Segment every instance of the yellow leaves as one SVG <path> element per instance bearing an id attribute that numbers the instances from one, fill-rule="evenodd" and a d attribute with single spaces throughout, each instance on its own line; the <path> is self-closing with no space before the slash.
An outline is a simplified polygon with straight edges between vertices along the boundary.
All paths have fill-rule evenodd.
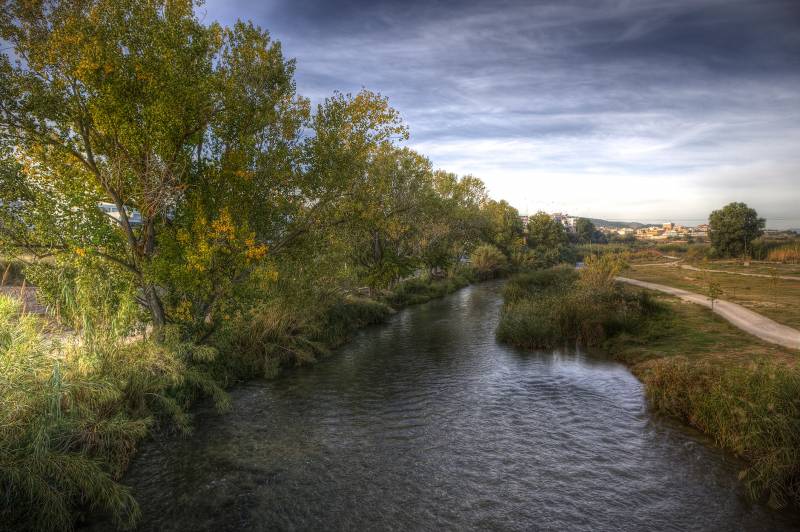
<path id="1" fill-rule="evenodd" d="M 247 170 L 241 169 L 234 172 L 235 175 L 240 178 L 248 181 L 253 179 L 254 175 L 254 172 Z"/>
<path id="2" fill-rule="evenodd" d="M 268 246 L 264 244 L 258 244 L 255 242 L 254 235 L 252 235 L 245 240 L 245 245 L 246 249 L 245 254 L 246 258 L 251 261 L 257 261 L 263 259 L 267 254 Z"/>
<path id="3" fill-rule="evenodd" d="M 236 228 L 233 223 L 231 216 L 227 208 L 223 208 L 218 218 L 212 222 L 212 237 L 223 240 L 230 240 L 234 238 L 236 233 Z"/>
<path id="4" fill-rule="evenodd" d="M 86 249 L 81 247 L 76 247 L 74 250 L 77 255 L 81 257 L 84 257 L 86 254 Z"/>

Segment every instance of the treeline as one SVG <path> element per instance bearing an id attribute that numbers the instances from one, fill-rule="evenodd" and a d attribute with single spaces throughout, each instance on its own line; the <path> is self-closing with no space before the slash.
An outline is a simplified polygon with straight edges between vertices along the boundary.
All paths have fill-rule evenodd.
<path id="1" fill-rule="evenodd" d="M 266 31 L 243 21 L 229 27 L 199 22 L 191 1 L 52 0 L 34 3 L 2 1 L 0 35 L 8 46 L 0 58 L 0 240 L 2 260 L 23 260 L 25 278 L 52 313 L 47 319 L 25 314 L 11 298 L 0 299 L 0 522 L 15 529 L 69 529 L 86 509 L 110 514 L 119 526 L 133 526 L 140 513 L 128 489 L 118 483 L 140 440 L 156 431 L 189 430 L 188 406 L 198 395 L 211 396 L 220 408 L 228 407 L 224 387 L 237 379 L 276 374 L 281 368 L 312 361 L 346 339 L 355 328 L 384 320 L 393 307 L 418 302 L 507 271 L 524 258 L 524 232 L 516 209 L 489 198 L 480 179 L 435 170 L 426 157 L 400 145 L 409 131 L 384 96 L 364 90 L 355 95 L 336 93 L 314 106 L 295 91 L 295 65 Z"/>

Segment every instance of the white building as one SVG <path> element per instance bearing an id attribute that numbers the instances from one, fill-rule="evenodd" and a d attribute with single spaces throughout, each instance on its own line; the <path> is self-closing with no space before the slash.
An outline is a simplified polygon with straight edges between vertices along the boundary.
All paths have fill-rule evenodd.
<path id="1" fill-rule="evenodd" d="M 98 205 L 99 209 L 118 222 L 121 222 L 120 212 L 115 204 L 106 202 L 100 202 Z M 135 209 L 126 208 L 127 216 L 130 224 L 135 226 L 142 224 L 142 218 L 140 212 Z"/>

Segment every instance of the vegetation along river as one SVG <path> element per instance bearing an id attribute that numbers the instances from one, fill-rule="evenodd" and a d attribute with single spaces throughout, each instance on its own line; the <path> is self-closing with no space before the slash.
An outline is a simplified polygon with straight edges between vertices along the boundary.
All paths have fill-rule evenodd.
<path id="1" fill-rule="evenodd" d="M 143 530 L 480 530 L 786 530 L 798 523 L 796 514 L 780 513 L 747 502 L 735 476 L 741 464 L 703 443 L 696 435 L 648 412 L 641 384 L 621 365 L 580 353 L 517 351 L 496 343 L 494 334 L 501 302 L 499 283 L 484 283 L 430 303 L 401 311 L 386 325 L 360 331 L 349 345 L 316 366 L 291 372 L 274 381 L 252 383 L 232 391 L 233 409 L 222 415 L 200 407 L 193 437 L 145 445 L 126 478 L 143 507 Z"/>

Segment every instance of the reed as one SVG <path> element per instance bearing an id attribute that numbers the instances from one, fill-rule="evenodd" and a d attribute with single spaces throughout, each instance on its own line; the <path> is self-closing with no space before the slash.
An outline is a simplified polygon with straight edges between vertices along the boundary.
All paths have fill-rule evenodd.
<path id="1" fill-rule="evenodd" d="M 800 263 L 800 242 L 795 242 L 772 250 L 768 253 L 767 260 L 769 261 L 796 264 Z"/>
<path id="2" fill-rule="evenodd" d="M 42 319 L 20 312 L 19 302 L 0 295 L 0 494 L 0 522 L 11 529 L 70 530 L 81 507 L 109 513 L 118 527 L 132 527 L 139 516 L 139 509 L 129 490 L 118 482 L 140 441 L 156 427 L 172 427 L 187 431 L 186 398 L 202 390 L 216 396 L 223 407 L 226 397 L 203 372 L 190 364 L 194 360 L 208 359 L 214 353 L 180 344 L 157 344 L 143 339 L 123 341 L 95 330 L 92 337 L 56 338 L 47 334 Z"/>

